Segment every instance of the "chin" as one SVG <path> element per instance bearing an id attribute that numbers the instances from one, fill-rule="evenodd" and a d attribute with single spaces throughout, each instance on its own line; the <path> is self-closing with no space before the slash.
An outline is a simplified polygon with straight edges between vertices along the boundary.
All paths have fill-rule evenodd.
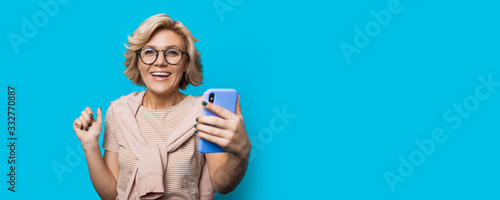
<path id="1" fill-rule="evenodd" d="M 172 89 L 174 88 L 170 87 L 155 86 L 147 88 L 152 92 L 156 94 L 160 94 L 163 95 L 170 93 L 170 92 L 174 90 Z"/>
<path id="2" fill-rule="evenodd" d="M 153 81 L 151 84 L 147 85 L 148 86 L 147 89 L 148 89 L 152 92 L 156 94 L 160 94 L 163 95 L 173 92 L 171 91 L 175 91 L 178 87 L 174 87 L 176 86 L 170 83 L 158 83 Z"/>

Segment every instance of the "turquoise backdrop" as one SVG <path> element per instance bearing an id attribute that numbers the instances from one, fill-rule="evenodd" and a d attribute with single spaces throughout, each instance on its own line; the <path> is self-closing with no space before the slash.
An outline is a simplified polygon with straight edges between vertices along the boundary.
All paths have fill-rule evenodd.
<path id="1" fill-rule="evenodd" d="M 98 199 L 89 177 L 80 143 L 72 129 L 72 122 L 86 106 L 107 110 L 110 102 L 130 93 L 145 89 L 131 84 L 124 74 L 124 43 L 141 22 L 154 14 L 165 13 L 185 24 L 200 41 L 196 45 L 201 53 L 205 81 L 200 87 L 188 87 L 185 93 L 198 96 L 210 88 L 235 88 L 241 95 L 242 110 L 253 146 L 251 160 L 245 178 L 234 191 L 226 195 L 216 194 L 217 199 L 500 199 L 500 173 L 500 115 L 499 4 L 494 1 L 437 1 L 407 0 L 299 1 L 227 0 L 191 1 L 114 1 L 41 0 L 37 1 L 4 1 L 0 9 L 1 81 L 1 109 L 8 112 L 8 87 L 15 87 L 16 161 L 16 192 L 9 191 L 9 153 L 8 116 L 2 116 L 0 144 L 0 199 L 31 199 L 39 197 L 57 199 Z"/>

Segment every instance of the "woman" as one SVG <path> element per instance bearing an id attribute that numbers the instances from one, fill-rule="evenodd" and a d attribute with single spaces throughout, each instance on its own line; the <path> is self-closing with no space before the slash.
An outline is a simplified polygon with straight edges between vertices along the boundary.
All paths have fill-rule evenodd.
<path id="1" fill-rule="evenodd" d="M 195 39 L 187 28 L 180 21 L 173 21 L 167 14 L 158 14 L 144 21 L 133 34 L 129 36 L 125 62 L 126 68 L 124 72 L 133 83 L 147 87 L 145 91 L 133 93 L 112 102 L 106 114 L 103 147 L 105 151 L 102 158 L 98 141 L 102 125 L 102 111 L 98 107 L 95 120 L 93 111 L 88 107 L 81 112 L 81 116 L 74 121 L 73 128 L 82 144 L 88 164 L 89 174 L 95 189 L 102 199 L 213 199 L 214 190 L 224 194 L 232 191 L 243 178 L 247 168 L 251 145 L 245 127 L 238 96 L 236 113 L 232 113 L 222 107 L 202 101 L 202 97 L 195 97 L 181 93 L 179 89 L 184 90 L 188 84 L 195 86 L 200 85 L 203 78 L 200 55 L 194 45 Z M 223 147 L 228 153 L 218 153 L 202 154 L 197 151 L 199 137 Z M 200 116 L 202 108 L 212 111 L 221 117 Z"/>

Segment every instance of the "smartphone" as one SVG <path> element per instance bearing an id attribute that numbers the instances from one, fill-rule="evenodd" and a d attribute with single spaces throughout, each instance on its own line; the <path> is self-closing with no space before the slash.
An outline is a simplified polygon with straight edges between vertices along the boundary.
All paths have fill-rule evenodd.
<path id="1" fill-rule="evenodd" d="M 210 102 L 226 109 L 231 112 L 235 113 L 237 98 L 237 91 L 234 89 L 210 89 L 205 92 L 204 101 Z M 210 153 L 227 152 L 219 146 L 213 143 L 200 138 L 198 145 L 198 149 L 200 153 Z M 202 116 L 219 116 L 204 108 L 203 107 Z"/>

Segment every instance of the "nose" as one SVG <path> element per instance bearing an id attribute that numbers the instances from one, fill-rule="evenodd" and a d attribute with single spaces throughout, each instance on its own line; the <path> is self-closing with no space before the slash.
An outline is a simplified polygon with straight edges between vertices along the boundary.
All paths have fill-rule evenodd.
<path id="1" fill-rule="evenodd" d="M 167 62 L 165 59 L 166 59 L 164 55 L 165 55 L 164 52 L 166 51 L 162 50 L 159 50 L 158 52 L 158 56 L 154 64 L 156 66 L 162 67 L 166 67 L 168 63 Z"/>

